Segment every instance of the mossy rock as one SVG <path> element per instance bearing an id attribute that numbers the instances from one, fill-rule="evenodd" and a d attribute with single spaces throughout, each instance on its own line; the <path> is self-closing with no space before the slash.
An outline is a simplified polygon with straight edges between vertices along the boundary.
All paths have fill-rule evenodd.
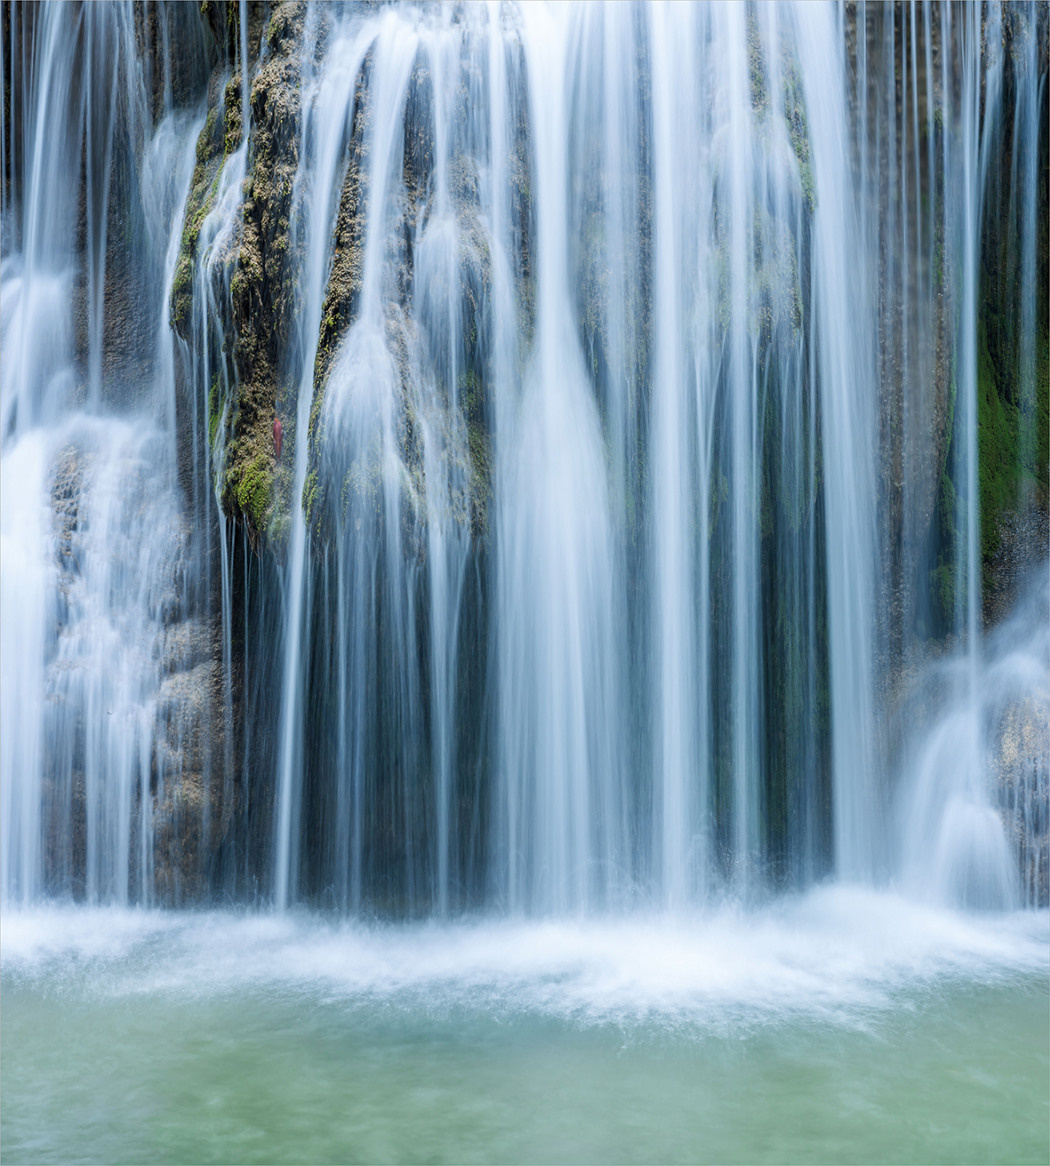
<path id="1" fill-rule="evenodd" d="M 184 339 L 189 339 L 193 291 L 193 278 L 197 260 L 197 243 L 202 225 L 214 206 L 219 187 L 222 163 L 223 122 L 216 107 L 209 111 L 197 142 L 196 153 L 197 160 L 186 205 L 184 224 L 169 305 L 170 322 L 176 333 Z"/>
<path id="2" fill-rule="evenodd" d="M 1045 368 L 1041 396 L 1043 428 L 1042 437 L 1043 467 L 1038 466 L 1039 453 L 1021 439 L 1023 419 L 1019 406 L 1012 401 L 1010 378 L 1002 371 L 998 377 L 989 352 L 986 330 L 982 322 L 978 336 L 977 375 L 978 443 L 982 562 L 988 566 L 999 548 L 1001 526 L 1006 516 L 1020 506 L 1024 493 L 1034 497 L 1040 490 L 1040 477 L 1045 491 L 1045 442 L 1046 394 Z"/>
<path id="3" fill-rule="evenodd" d="M 264 455 L 258 455 L 246 464 L 242 463 L 228 470 L 227 485 L 232 492 L 236 505 L 255 532 L 265 530 L 268 510 L 273 489 L 273 461 Z"/>

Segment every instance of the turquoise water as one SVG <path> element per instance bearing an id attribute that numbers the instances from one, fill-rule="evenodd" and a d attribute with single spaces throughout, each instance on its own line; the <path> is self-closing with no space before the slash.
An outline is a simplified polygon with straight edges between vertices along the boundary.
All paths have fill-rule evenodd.
<path id="1" fill-rule="evenodd" d="M 362 927 L 307 916 L 191 915 L 63 909 L 3 913 L 2 1156 L 4 1161 L 349 1161 L 684 1161 L 947 1161 L 1046 1162 L 1050 1156 L 1050 1010 L 1047 914 L 976 917 L 924 910 L 894 898 L 839 889 L 749 912 L 729 910 L 683 919 Z"/>

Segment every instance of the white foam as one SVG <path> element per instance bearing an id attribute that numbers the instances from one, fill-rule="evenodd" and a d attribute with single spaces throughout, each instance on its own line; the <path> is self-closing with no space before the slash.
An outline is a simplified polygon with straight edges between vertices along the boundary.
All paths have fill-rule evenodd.
<path id="1" fill-rule="evenodd" d="M 586 1024 L 645 1024 L 713 1030 L 807 1018 L 857 1026 L 904 998 L 959 982 L 978 984 L 1047 973 L 1050 962 L 1049 913 L 969 914 L 915 904 L 892 894 L 835 885 L 748 912 L 731 906 L 692 916 L 533 921 L 480 919 L 451 924 L 366 925 L 302 914 L 174 913 L 50 906 L 31 910 L 5 909 L 1 923 L 4 980 L 110 995 L 168 994 L 195 997 L 250 991 L 305 993 L 329 1000 L 431 1010 L 464 1009 L 488 1014 L 535 1013 Z"/>

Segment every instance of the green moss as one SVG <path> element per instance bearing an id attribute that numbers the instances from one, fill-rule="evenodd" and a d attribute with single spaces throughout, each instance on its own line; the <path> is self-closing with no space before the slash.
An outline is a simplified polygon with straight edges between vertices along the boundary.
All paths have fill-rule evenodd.
<path id="1" fill-rule="evenodd" d="M 209 394 L 209 445 L 214 451 L 222 414 L 219 387 L 219 379 L 217 374 L 213 379 Z"/>
<path id="2" fill-rule="evenodd" d="M 947 628 L 952 626 L 956 605 L 955 569 L 951 564 L 943 563 L 930 573 L 930 588 L 934 611 L 942 627 Z"/>
<path id="3" fill-rule="evenodd" d="M 804 197 L 811 213 L 815 210 L 816 194 L 810 155 L 810 147 L 808 135 L 808 121 L 803 87 L 797 74 L 794 59 L 789 59 L 784 70 L 784 114 L 792 144 L 799 166 L 799 173 Z"/>
<path id="4" fill-rule="evenodd" d="M 977 367 L 978 451 L 982 561 L 987 564 L 999 548 L 1000 525 L 1006 513 L 1016 507 L 1024 478 L 1032 475 L 1033 466 L 1025 466 L 1019 441 L 1020 427 L 1019 410 L 1000 389 L 988 347 L 986 330 L 982 320 L 978 333 Z"/>
<path id="5" fill-rule="evenodd" d="M 227 485 L 232 491 L 237 507 L 245 517 L 254 531 L 261 532 L 266 529 L 266 515 L 273 487 L 273 468 L 271 458 L 265 454 L 259 454 L 246 464 L 238 466 L 236 461 L 228 472 Z"/>
<path id="6" fill-rule="evenodd" d="M 751 102 L 756 118 L 760 119 L 765 115 L 769 101 L 766 83 L 766 69 L 760 33 L 754 13 L 749 13 L 747 20 L 747 35 L 749 78 Z"/>
<path id="7" fill-rule="evenodd" d="M 170 299 L 170 320 L 177 333 L 187 338 L 192 298 L 192 285 L 197 253 L 197 243 L 202 225 L 214 206 L 221 180 L 221 161 L 218 157 L 215 136 L 216 114 L 211 110 L 197 142 L 197 163 L 191 181 L 191 189 L 187 200 L 184 224 Z"/>
<path id="8" fill-rule="evenodd" d="M 208 112 L 203 130 L 199 136 L 196 148 L 197 163 L 206 163 L 212 151 L 211 147 L 214 136 L 217 117 L 217 110 L 213 106 Z"/>
<path id="9" fill-rule="evenodd" d="M 1045 507 L 1050 420 L 1046 351 L 1044 343 L 1037 365 L 1035 417 L 1026 419 L 1017 401 L 1016 370 L 1012 363 L 998 367 L 992 355 L 986 321 L 987 305 L 978 326 L 976 384 L 980 559 L 984 594 L 995 591 L 997 559 L 1010 518 L 1032 499 Z M 931 606 L 942 630 L 949 630 L 966 601 L 964 578 L 956 578 L 956 540 L 966 524 L 965 502 L 951 476 L 951 446 L 945 456 L 938 496 L 939 563 L 929 576 Z M 954 366 L 950 378 L 947 415 L 947 429 L 954 434 L 957 389 Z M 1025 431 L 1033 421 L 1036 426 L 1036 442 L 1024 440 Z"/>
<path id="10" fill-rule="evenodd" d="M 814 178 L 811 163 L 807 159 L 804 161 L 800 160 L 800 178 L 804 197 L 806 201 L 811 213 L 815 210 L 816 199 Z"/>
<path id="11" fill-rule="evenodd" d="M 1045 493 L 1050 475 L 1050 346 L 1048 342 L 1049 338 L 1045 329 L 1039 342 L 1039 350 L 1036 361 L 1035 396 L 1035 437 L 1033 473 L 1039 488 Z M 1026 423 L 1031 423 L 1026 417 Z"/>
<path id="12" fill-rule="evenodd" d="M 234 75 L 227 84 L 225 92 L 224 139 L 223 138 L 224 156 L 228 156 L 240 147 L 242 132 L 241 92 L 240 73 Z"/>
<path id="13" fill-rule="evenodd" d="M 318 483 L 317 470 L 315 465 L 308 473 L 303 489 L 302 502 L 303 510 L 309 526 L 317 498 Z"/>
<path id="14" fill-rule="evenodd" d="M 492 480 L 491 445 L 488 433 L 478 424 L 470 424 L 468 431 L 468 442 L 472 472 L 471 499 L 472 523 L 477 533 L 485 533 L 487 529 L 487 512 Z"/>

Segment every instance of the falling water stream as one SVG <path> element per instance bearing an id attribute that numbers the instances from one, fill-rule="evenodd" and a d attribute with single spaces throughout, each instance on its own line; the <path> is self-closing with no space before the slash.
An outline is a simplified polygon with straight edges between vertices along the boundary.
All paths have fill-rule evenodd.
<path id="1" fill-rule="evenodd" d="M 1047 10 L 1020 4 L 289 4 L 2 5 L 0 845 L 4 993 L 3 1160 L 1046 1160 L 1050 705 L 1046 426 Z"/>

